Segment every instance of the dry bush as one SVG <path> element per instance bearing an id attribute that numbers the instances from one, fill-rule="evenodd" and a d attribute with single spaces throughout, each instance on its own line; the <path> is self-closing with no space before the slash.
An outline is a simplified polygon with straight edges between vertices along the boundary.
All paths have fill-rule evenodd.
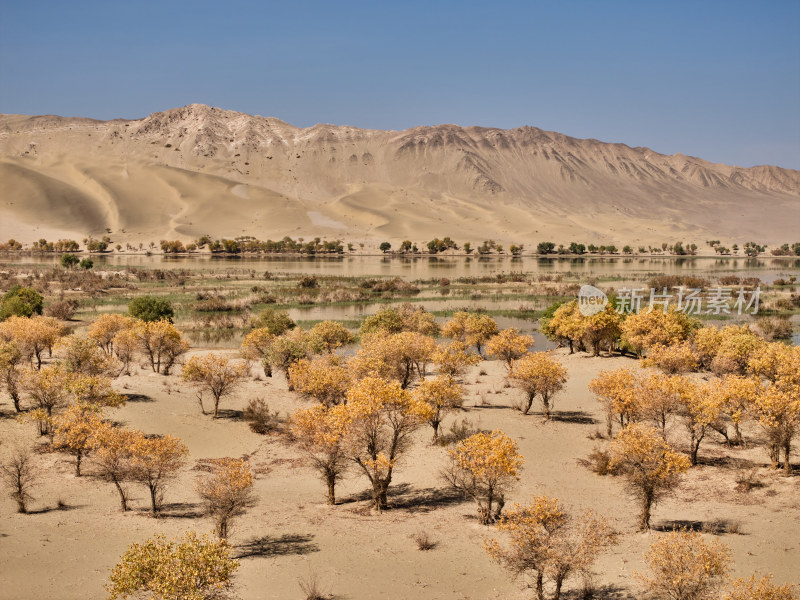
<path id="1" fill-rule="evenodd" d="M 312 572 L 306 577 L 298 578 L 298 584 L 302 592 L 304 600 L 328 600 L 332 597 L 329 591 L 325 588 L 323 586 L 317 574 Z"/>
<path id="2" fill-rule="evenodd" d="M 31 452 L 26 448 L 17 448 L 13 454 L 0 465 L 0 478 L 12 498 L 17 504 L 17 513 L 27 513 L 27 502 L 33 499 L 30 492 L 36 483 L 37 474 Z"/>
<path id="3" fill-rule="evenodd" d="M 750 468 L 749 469 L 745 468 L 739 470 L 736 477 L 736 485 L 735 487 L 736 491 L 747 493 L 751 491 L 753 488 L 762 487 L 762 483 L 758 478 L 758 467 Z"/>
<path id="4" fill-rule="evenodd" d="M 52 317 L 64 321 L 70 320 L 73 316 L 78 307 L 78 302 L 75 300 L 63 300 L 63 299 L 54 302 L 47 306 L 44 311 L 45 316 Z"/>
<path id="5" fill-rule="evenodd" d="M 450 426 L 449 430 L 440 434 L 437 440 L 438 445 L 443 446 L 448 446 L 456 444 L 479 432 L 480 428 L 475 427 L 468 419 L 464 418 L 459 421 L 454 421 Z"/>
<path id="6" fill-rule="evenodd" d="M 416 544 L 418 549 L 422 551 L 427 551 L 431 550 L 435 548 L 437 544 L 430 536 L 427 531 L 421 530 L 414 534 L 413 538 Z"/>
<path id="7" fill-rule="evenodd" d="M 243 413 L 243 417 L 249 424 L 251 430 L 256 433 L 262 434 L 266 434 L 279 429 L 280 424 L 278 416 L 278 411 L 271 411 L 267 402 L 262 398 L 252 398 L 249 402 Z"/>
<path id="8" fill-rule="evenodd" d="M 255 504 L 255 497 L 252 490 L 254 479 L 253 474 L 247 462 L 240 459 L 223 458 L 212 460 L 212 473 L 198 481 L 197 490 L 205 505 L 206 513 L 214 519 L 216 534 L 223 539 L 227 538 L 230 528 L 230 522 L 233 517 L 244 514 L 245 509 Z"/>
<path id="9" fill-rule="evenodd" d="M 611 465 L 611 456 L 608 451 L 596 448 L 584 459 L 579 459 L 578 463 L 593 472 L 601 476 L 610 475 L 616 475 L 620 472 Z"/>

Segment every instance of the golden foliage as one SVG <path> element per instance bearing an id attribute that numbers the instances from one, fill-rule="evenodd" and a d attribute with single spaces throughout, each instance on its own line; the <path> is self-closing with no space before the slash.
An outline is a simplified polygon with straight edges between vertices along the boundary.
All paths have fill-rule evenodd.
<path id="1" fill-rule="evenodd" d="M 349 417 L 347 409 L 344 405 L 328 406 L 320 404 L 307 409 L 301 409 L 295 412 L 291 420 L 291 432 L 314 467 L 322 476 L 328 486 L 328 504 L 335 505 L 335 486 L 346 470 L 348 460 L 344 444 L 349 424 Z"/>
<path id="2" fill-rule="evenodd" d="M 477 365 L 482 360 L 479 355 L 468 352 L 468 347 L 462 342 L 458 341 L 454 341 L 445 346 L 437 346 L 431 358 L 437 368 L 437 372 L 442 375 L 448 375 L 454 377 L 458 377 L 464 374 L 467 367 Z"/>
<path id="3" fill-rule="evenodd" d="M 488 433 L 477 433 L 462 441 L 455 448 L 448 451 L 452 465 L 442 474 L 449 483 L 475 500 L 482 523 L 486 524 L 494 522 L 499 518 L 505 501 L 504 497 L 506 492 L 518 479 L 524 460 L 519 452 L 517 443 L 501 431 L 497 430 Z"/>
<path id="4" fill-rule="evenodd" d="M 247 375 L 248 371 L 247 365 L 242 363 L 235 363 L 229 358 L 213 353 L 192 356 L 183 366 L 181 376 L 183 381 L 189 382 L 197 387 L 202 391 L 208 391 L 214 397 L 214 418 L 218 416 L 219 403 L 221 398 L 231 394 Z"/>
<path id="5" fill-rule="evenodd" d="M 404 390 L 417 377 L 421 378 L 425 376 L 427 363 L 431 361 L 436 349 L 436 343 L 431 337 L 415 332 L 405 332 L 390 334 L 380 332 L 367 336 L 363 341 L 351 364 L 355 375 L 359 377 L 369 376 L 398 381 Z"/>
<path id="6" fill-rule="evenodd" d="M 687 531 L 672 531 L 653 543 L 645 555 L 645 559 L 650 571 L 650 575 L 639 577 L 651 592 L 662 598 L 673 600 L 710 600 L 716 597 L 728 575 L 730 559 L 730 548 L 716 540 L 705 541 L 699 533 Z"/>
<path id="7" fill-rule="evenodd" d="M 490 339 L 495 335 L 497 335 L 499 330 L 497 324 L 492 317 L 483 314 L 461 311 L 454 314 L 452 319 L 446 323 L 442 329 L 442 334 L 446 336 L 462 342 L 469 346 L 475 346 L 479 354 L 481 354 L 483 346 Z"/>
<path id="8" fill-rule="evenodd" d="M 63 336 L 66 330 L 55 318 L 42 316 L 26 317 L 12 316 L 0 324 L 0 340 L 16 342 L 19 349 L 26 360 L 37 360 L 37 369 L 42 367 L 42 353 L 46 350 L 52 350 L 59 338 Z"/>
<path id="9" fill-rule="evenodd" d="M 596 395 L 606 409 L 607 419 L 607 433 L 611 437 L 615 415 L 622 428 L 637 419 L 640 408 L 637 396 L 636 389 L 638 378 L 629 368 L 620 368 L 613 370 L 602 370 L 589 384 L 589 390 Z"/>
<path id="10" fill-rule="evenodd" d="M 19 387 L 19 382 L 21 374 L 20 365 L 23 359 L 23 355 L 15 341 L 4 342 L 0 340 L 0 386 L 5 388 L 12 400 L 15 409 L 18 413 L 21 411 Z"/>
<path id="11" fill-rule="evenodd" d="M 438 377 L 422 380 L 412 393 L 416 399 L 425 404 L 428 408 L 425 418 L 434 430 L 434 443 L 438 438 L 440 425 L 446 413 L 461 407 L 463 403 L 463 387 L 456 383 L 452 377 L 445 375 L 436 376 Z"/>
<path id="12" fill-rule="evenodd" d="M 325 356 L 310 359 L 304 358 L 299 360 L 289 367 L 288 376 L 291 388 L 302 394 L 327 406 L 338 404 L 344 400 L 347 390 L 351 384 L 351 372 L 340 358 L 330 355 Z"/>
<path id="13" fill-rule="evenodd" d="M 115 313 L 107 313 L 99 316 L 89 327 L 88 332 L 88 336 L 109 355 L 112 355 L 114 348 L 114 338 L 122 331 L 130 330 L 136 324 L 136 319 L 126 315 Z"/>
<path id="14" fill-rule="evenodd" d="M 371 315 L 366 318 L 359 329 L 359 335 L 363 337 L 379 332 L 388 333 L 413 332 L 433 336 L 439 334 L 439 327 L 432 314 L 426 311 L 421 307 L 416 307 L 409 303 L 405 303 L 398 307 L 389 307 L 380 309 L 375 315 Z"/>
<path id="15" fill-rule="evenodd" d="M 215 521 L 217 535 L 221 538 L 227 538 L 230 528 L 230 521 L 233 517 L 243 514 L 246 508 L 253 505 L 254 501 L 252 490 L 254 482 L 254 477 L 248 463 L 241 459 L 223 458 L 212 460 L 211 465 L 212 471 L 210 475 L 202 477 L 197 484 L 197 491 L 205 503 L 206 511 Z"/>
<path id="16" fill-rule="evenodd" d="M 88 453 L 93 446 L 93 435 L 101 426 L 103 422 L 96 409 L 92 410 L 83 406 L 73 405 L 68 408 L 61 414 L 53 418 L 52 425 L 54 432 L 54 447 L 72 454 L 76 457 L 76 476 L 80 476 L 82 457 Z"/>
<path id="17" fill-rule="evenodd" d="M 611 458 L 609 467 L 620 472 L 626 477 L 632 494 L 642 502 L 642 512 L 640 522 L 641 530 L 649 529 L 652 505 L 677 486 L 680 475 L 690 468 L 690 462 L 687 457 L 674 451 L 670 445 L 666 443 L 656 429 L 640 423 L 633 423 L 625 428 L 610 445 Z"/>
<path id="18" fill-rule="evenodd" d="M 549 419 L 554 397 L 563 387 L 567 380 L 567 369 L 546 352 L 536 352 L 513 362 L 508 377 L 510 384 L 523 391 L 527 396 L 527 401 L 523 408 L 523 414 L 528 414 L 534 399 L 538 395 L 542 403 L 545 419 Z"/>
<path id="19" fill-rule="evenodd" d="M 122 511 L 128 511 L 128 493 L 123 484 L 133 478 L 132 463 L 134 449 L 145 436 L 141 432 L 114 426 L 104 421 L 94 431 L 90 439 L 92 454 L 92 461 L 98 474 L 115 485 L 120 497 Z"/>
<path id="20" fill-rule="evenodd" d="M 345 326 L 336 321 L 325 320 L 315 325 L 310 329 L 309 333 L 315 344 L 322 348 L 325 352 L 330 353 L 343 346 L 353 343 L 355 338 Z"/>
<path id="21" fill-rule="evenodd" d="M 647 367 L 655 367 L 659 369 L 664 373 L 670 375 L 690 372 L 696 370 L 699 365 L 699 360 L 694 351 L 692 345 L 686 342 L 670 345 L 656 345 L 650 348 L 646 358 L 642 364 Z"/>
<path id="22" fill-rule="evenodd" d="M 140 321 L 136 323 L 134 330 L 142 350 L 149 360 L 153 372 L 168 375 L 170 370 L 179 356 L 188 351 L 189 344 L 173 324 L 165 318 L 157 321 L 148 322 Z"/>
<path id="23" fill-rule="evenodd" d="M 162 437 L 137 437 L 131 449 L 131 479 L 147 486 L 150 493 L 152 510 L 154 515 L 160 510 L 166 485 L 170 479 L 174 477 L 184 464 L 184 458 L 188 453 L 188 449 L 179 438 L 169 435 Z"/>
<path id="24" fill-rule="evenodd" d="M 637 355 L 641 356 L 652 347 L 659 345 L 668 346 L 676 344 L 688 339 L 691 333 L 698 327 L 699 321 L 672 307 L 666 312 L 657 309 L 650 312 L 631 313 L 621 324 L 621 337 L 622 343 L 627 345 L 635 351 Z"/>
<path id="25" fill-rule="evenodd" d="M 387 506 L 386 494 L 396 462 L 408 447 L 411 433 L 423 423 L 428 410 L 427 406 L 407 391 L 396 381 L 388 381 L 373 377 L 367 377 L 355 383 L 348 391 L 345 413 L 348 424 L 347 441 L 348 453 L 368 478 L 373 488 L 373 500 L 376 508 L 381 509 Z"/>
<path id="26" fill-rule="evenodd" d="M 230 546 L 226 541 L 199 537 L 193 532 L 188 532 L 178 541 L 166 541 L 163 536 L 157 535 L 141 544 L 135 543 L 130 546 L 112 571 L 109 583 L 106 587 L 111 599 L 123 598 L 143 592 L 158 600 L 205 600 L 219 594 L 231 585 L 231 578 L 239 566 L 238 561 L 232 559 Z"/>
<path id="27" fill-rule="evenodd" d="M 567 514 L 556 499 L 543 496 L 534 496 L 531 503 L 524 506 L 514 505 L 498 523 L 497 528 L 507 534 L 507 545 L 496 539 L 486 541 L 484 547 L 490 556 L 517 576 L 528 574 L 534 579 L 538 599 L 545 600 L 545 585 L 551 582 L 554 589 L 553 600 L 558 600 L 564 582 L 572 576 L 589 572 L 601 551 L 616 542 L 616 536 L 604 520 L 589 510 L 577 516 Z"/>
<path id="28" fill-rule="evenodd" d="M 777 585 L 772 582 L 772 574 L 758 578 L 754 574 L 747 578 L 740 578 L 734 581 L 730 589 L 725 596 L 724 600 L 798 600 L 797 586 L 791 584 Z"/>
<path id="29" fill-rule="evenodd" d="M 518 359 L 527 353 L 529 348 L 534 345 L 534 340 L 531 336 L 519 334 L 515 328 L 509 328 L 501 331 L 487 342 L 486 347 L 487 354 L 505 362 L 509 369 L 513 361 Z"/>
<path id="30" fill-rule="evenodd" d="M 63 362 L 66 369 L 71 372 L 89 375 L 112 375 L 120 369 L 113 356 L 108 355 L 90 338 L 75 335 L 71 335 L 60 339 L 55 348 L 63 355 Z"/>

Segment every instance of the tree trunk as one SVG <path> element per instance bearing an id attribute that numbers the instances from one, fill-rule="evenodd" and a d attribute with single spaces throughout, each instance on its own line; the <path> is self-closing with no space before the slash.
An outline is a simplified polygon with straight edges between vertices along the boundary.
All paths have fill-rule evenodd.
<path id="1" fill-rule="evenodd" d="M 613 435 L 613 414 L 610 408 L 606 418 L 607 432 L 607 436 L 610 440 Z"/>
<path id="2" fill-rule="evenodd" d="M 216 530 L 217 534 L 220 539 L 227 539 L 228 531 L 228 520 L 227 515 L 218 519 Z"/>
<path id="3" fill-rule="evenodd" d="M 560 596 L 563 583 L 565 577 L 564 574 L 559 573 L 556 578 L 555 583 L 555 588 L 553 596 L 553 600 L 560 600 Z"/>
<path id="4" fill-rule="evenodd" d="M 743 444 L 743 438 L 738 421 L 733 423 L 734 429 L 734 436 L 732 440 L 731 439 L 731 444 L 738 446 Z"/>
<path id="5" fill-rule="evenodd" d="M 652 503 L 652 494 L 646 494 L 643 499 L 642 512 L 640 522 L 640 531 L 646 531 L 650 529 L 650 523 Z"/>
<path id="6" fill-rule="evenodd" d="M 326 475 L 326 479 L 328 495 L 328 505 L 336 505 L 335 492 L 335 487 L 336 479 L 335 474 L 327 473 Z"/>
<path id="7" fill-rule="evenodd" d="M 543 581 L 543 573 L 540 571 L 538 571 L 537 574 L 536 584 L 537 600 L 545 600 Z"/>
<path id="8" fill-rule="evenodd" d="M 432 443 L 435 445 L 438 441 L 439 437 L 440 421 L 432 421 L 431 424 L 434 430 Z"/>
<path id="9" fill-rule="evenodd" d="M 529 394 L 527 399 L 527 403 L 524 410 L 523 409 L 523 414 L 526 415 L 529 413 L 531 407 L 534 400 L 535 396 L 534 394 Z"/>
<path id="10" fill-rule="evenodd" d="M 76 455 L 76 477 L 80 477 L 81 475 L 81 469 L 82 453 L 80 450 Z"/>
<path id="11" fill-rule="evenodd" d="M 215 398 L 214 409 L 214 416 L 215 420 L 218 416 L 218 407 L 220 399 L 220 397 L 216 395 L 213 397 Z"/>
<path id="12" fill-rule="evenodd" d="M 17 512 L 22 514 L 26 514 L 27 510 L 24 499 L 22 498 L 18 498 L 16 499 L 17 503 Z"/>
<path id="13" fill-rule="evenodd" d="M 390 481 L 390 477 L 382 479 L 376 478 L 373 484 L 373 495 L 374 507 L 380 511 L 388 508 L 388 503 L 387 494 Z"/>
<path id="14" fill-rule="evenodd" d="M 546 421 L 549 421 L 551 414 L 551 408 L 549 400 L 549 398 L 545 396 L 542 396 L 542 401 L 544 412 L 544 416 Z"/>
<path id="15" fill-rule="evenodd" d="M 158 503 L 157 496 L 157 485 L 150 483 L 148 486 L 150 492 L 152 509 L 152 515 L 156 516 L 160 508 Z"/>
<path id="16" fill-rule="evenodd" d="M 569 346 L 569 354 L 573 354 L 574 352 L 574 345 L 573 340 L 570 339 L 568 342 Z"/>
<path id="17" fill-rule="evenodd" d="M 790 476 L 792 471 L 790 460 L 791 441 L 788 438 L 784 443 L 784 471 L 786 476 Z"/>
<path id="18" fill-rule="evenodd" d="M 123 513 L 129 510 L 127 502 L 127 497 L 124 489 L 121 485 L 120 481 L 113 477 L 113 482 L 116 487 L 120 497 L 121 506 Z"/>

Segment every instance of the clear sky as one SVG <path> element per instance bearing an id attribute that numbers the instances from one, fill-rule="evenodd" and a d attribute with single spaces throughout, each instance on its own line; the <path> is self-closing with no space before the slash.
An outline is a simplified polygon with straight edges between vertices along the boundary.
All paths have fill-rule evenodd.
<path id="1" fill-rule="evenodd" d="M 424 124 L 450 123 L 508 128 L 531 125 L 572 135 L 650 147 L 662 153 L 684 153 L 735 165 L 773 164 L 800 169 L 800 1 L 619 0 L 482 2 L 425 0 L 211 2 L 202 0 L 70 1 L 0 0 L 0 112 L 137 119 L 150 113 L 196 102 L 282 119 L 300 127 L 325 122 L 369 128 L 401 129 Z"/>

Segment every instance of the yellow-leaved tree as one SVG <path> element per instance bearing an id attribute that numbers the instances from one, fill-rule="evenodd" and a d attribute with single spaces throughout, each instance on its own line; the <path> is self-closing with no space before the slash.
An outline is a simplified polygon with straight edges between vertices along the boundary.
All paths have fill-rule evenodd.
<path id="1" fill-rule="evenodd" d="M 183 465 L 185 457 L 188 453 L 188 448 L 179 438 L 168 435 L 161 437 L 147 437 L 143 436 L 136 439 L 131 449 L 131 479 L 146 486 L 150 494 L 152 514 L 156 515 L 161 509 L 166 487 L 170 480 L 174 478 Z"/>
<path id="2" fill-rule="evenodd" d="M 602 370 L 589 384 L 589 389 L 603 405 L 606 413 L 607 435 L 611 438 L 613 431 L 613 425 L 615 418 L 622 428 L 638 419 L 640 406 L 637 399 L 636 389 L 638 382 L 638 378 L 629 368 L 619 368 L 612 370 Z"/>
<path id="3" fill-rule="evenodd" d="M 633 423 L 621 431 L 610 447 L 610 468 L 617 470 L 624 475 L 627 480 L 629 491 L 641 503 L 640 529 L 649 530 L 652 508 L 659 500 L 677 487 L 680 475 L 690 468 L 690 462 L 687 457 L 674 451 L 670 445 L 666 443 L 656 429 L 640 423 Z"/>
<path id="4" fill-rule="evenodd" d="M 443 471 L 442 476 L 451 485 L 473 499 L 477 503 L 479 515 L 482 524 L 494 523 L 500 516 L 505 503 L 505 493 L 517 482 L 524 460 L 519 451 L 517 443 L 501 431 L 496 430 L 489 433 L 479 432 L 459 442 L 455 448 L 448 451 L 451 461 L 450 465 Z"/>
<path id="5" fill-rule="evenodd" d="M 410 442 L 410 436 L 424 421 L 428 407 L 406 390 L 396 381 L 388 381 L 373 377 L 366 377 L 353 385 L 347 392 L 346 412 L 347 426 L 346 442 L 349 455 L 362 470 L 369 480 L 372 487 L 374 507 L 380 510 L 388 506 L 387 493 L 397 461 L 406 451 Z"/>
<path id="6" fill-rule="evenodd" d="M 297 410 L 291 418 L 291 432 L 315 469 L 319 472 L 326 484 L 329 504 L 333 506 L 336 502 L 335 488 L 337 483 L 345 473 L 351 461 L 346 451 L 345 438 L 348 429 L 349 421 L 347 408 L 343 405 L 338 406 L 319 404 L 310 408 Z"/>
<path id="7" fill-rule="evenodd" d="M 541 330 L 548 338 L 559 343 L 559 347 L 565 343 L 569 345 L 570 355 L 574 352 L 575 346 L 582 347 L 586 324 L 585 319 L 580 312 L 577 300 L 573 300 L 558 307 L 549 319 L 542 319 Z"/>
<path id="8" fill-rule="evenodd" d="M 43 353 L 47 351 L 51 352 L 56 343 L 64 334 L 66 330 L 57 320 L 51 317 L 36 316 L 28 317 L 12 316 L 0 324 L 0 340 L 9 341 L 15 341 L 25 360 L 36 360 L 36 368 L 40 369 L 42 365 Z"/>
<path id="9" fill-rule="evenodd" d="M 133 452 L 139 442 L 144 438 L 144 434 L 139 431 L 114 426 L 112 423 L 102 422 L 92 433 L 90 440 L 92 452 L 92 461 L 96 471 L 100 476 L 114 484 L 120 498 L 122 512 L 129 510 L 128 503 L 129 494 L 125 484 L 133 479 Z"/>
<path id="10" fill-rule="evenodd" d="M 534 496 L 531 503 L 523 506 L 515 505 L 501 519 L 496 528 L 508 534 L 505 545 L 496 539 L 485 542 L 485 548 L 490 556 L 516 576 L 530 576 L 534 581 L 537 600 L 560 600 L 563 584 L 572 576 L 589 572 L 600 553 L 615 542 L 615 534 L 608 525 L 606 520 L 589 511 L 576 515 L 568 514 L 556 499 L 543 496 Z"/>
<path id="11" fill-rule="evenodd" d="M 332 353 L 340 347 L 353 343 L 354 337 L 347 328 L 339 322 L 327 320 L 314 325 L 309 331 L 309 335 L 315 340 L 315 343 L 327 353 Z"/>
<path id="12" fill-rule="evenodd" d="M 677 344 L 667 345 L 658 345 L 652 346 L 649 350 L 646 359 L 642 362 L 643 366 L 648 366 L 656 367 L 664 373 L 669 375 L 674 374 L 682 374 L 696 370 L 699 365 L 699 360 L 691 344 L 687 342 L 682 342 Z"/>
<path id="13" fill-rule="evenodd" d="M 244 459 L 223 458 L 210 461 L 211 472 L 207 475 L 201 477 L 197 483 L 197 490 L 204 503 L 206 512 L 215 522 L 215 530 L 218 536 L 224 539 L 228 537 L 231 519 L 244 513 L 246 508 L 250 507 L 256 502 L 252 489 L 254 482 L 254 477 L 249 465 Z"/>
<path id="14" fill-rule="evenodd" d="M 224 397 L 232 394 L 243 381 L 247 375 L 248 370 L 247 363 L 235 362 L 228 358 L 214 353 L 192 356 L 183 366 L 181 376 L 183 380 L 190 383 L 199 389 L 199 399 L 201 410 L 205 415 L 205 410 L 202 400 L 202 392 L 210 392 L 214 401 L 214 418 L 217 418 L 220 400 Z"/>
<path id="15" fill-rule="evenodd" d="M 300 359 L 290 366 L 288 371 L 290 388 L 301 394 L 326 406 L 331 406 L 341 403 L 345 398 L 347 390 L 352 382 L 352 375 L 344 360 L 334 355 L 325 355 L 320 357 Z"/>
<path id="16" fill-rule="evenodd" d="M 460 408 L 463 403 L 463 388 L 449 375 L 439 375 L 435 377 L 422 380 L 412 392 L 417 399 L 429 408 L 425 416 L 426 420 L 434 430 L 432 442 L 437 443 L 441 423 L 445 415 Z"/>
<path id="17" fill-rule="evenodd" d="M 493 318 L 488 315 L 470 312 L 461 311 L 455 313 L 452 319 L 446 323 L 442 329 L 442 334 L 446 336 L 462 342 L 469 346 L 475 346 L 478 353 L 482 355 L 483 346 L 494 336 L 498 334 L 499 329 Z"/>
<path id="18" fill-rule="evenodd" d="M 110 356 L 114 353 L 114 339 L 120 332 L 132 329 L 136 323 L 136 319 L 126 315 L 115 313 L 107 313 L 99 316 L 89 327 L 88 336 Z"/>
<path id="19" fill-rule="evenodd" d="M 641 358 L 649 349 L 655 346 L 667 346 L 679 343 L 688 339 L 691 334 L 699 325 L 699 320 L 671 307 L 665 312 L 661 310 L 645 311 L 628 315 L 621 325 L 621 342 L 630 348 Z"/>
<path id="20" fill-rule="evenodd" d="M 157 535 L 140 544 L 136 543 L 130 545 L 119 562 L 113 569 L 106 587 L 110 600 L 144 594 L 155 600 L 205 600 L 219 596 L 231 587 L 231 578 L 239 566 L 239 562 L 231 558 L 231 547 L 225 539 L 210 539 L 206 536 L 198 537 L 195 532 L 188 532 L 178 540 L 167 541 L 163 536 Z"/>
<path id="21" fill-rule="evenodd" d="M 467 345 L 457 340 L 442 346 L 437 346 L 431 358 L 436 367 L 437 373 L 441 375 L 448 375 L 454 377 L 461 377 L 465 372 L 467 367 L 477 365 L 481 360 L 481 356 L 469 352 Z"/>
<path id="22" fill-rule="evenodd" d="M 242 357 L 248 360 L 257 360 L 261 361 L 266 377 L 272 377 L 272 367 L 270 363 L 267 359 L 276 337 L 268 328 L 258 328 L 252 330 L 244 337 L 241 347 L 241 353 Z"/>
<path id="23" fill-rule="evenodd" d="M 369 335 L 362 340 L 362 346 L 356 354 L 351 364 L 354 372 L 358 376 L 371 376 L 399 382 L 402 388 L 406 389 L 415 378 L 424 378 L 428 364 L 431 360 L 436 349 L 436 343 L 431 337 L 415 332 L 404 331 L 399 333 L 391 334 L 380 332 Z"/>
<path id="24" fill-rule="evenodd" d="M 798 600 L 797 586 L 790 584 L 776 585 L 772 580 L 772 575 L 771 574 L 756 578 L 755 574 L 747 578 L 740 578 L 732 582 L 730 589 L 725 595 L 724 600 Z"/>
<path id="25" fill-rule="evenodd" d="M 520 358 L 525 355 L 530 347 L 534 345 L 534 340 L 531 336 L 519 334 L 517 330 L 513 328 L 509 328 L 501 331 L 487 342 L 486 347 L 486 352 L 488 356 L 492 356 L 505 362 L 508 369 L 510 369 L 512 362 Z"/>
<path id="26" fill-rule="evenodd" d="M 177 329 L 169 320 L 163 319 L 149 322 L 139 321 L 136 325 L 134 330 L 142 350 L 149 360 L 153 372 L 168 375 L 170 370 L 174 365 L 178 357 L 188 351 L 189 344 Z"/>
<path id="27" fill-rule="evenodd" d="M 13 403 L 14 408 L 17 413 L 21 412 L 19 383 L 21 375 L 21 364 L 24 359 L 17 343 L 13 341 L 5 342 L 0 341 L 0 386 L 5 388 Z"/>
<path id="28" fill-rule="evenodd" d="M 717 597 L 728 576 L 731 550 L 724 544 L 716 540 L 705 541 L 698 532 L 674 530 L 654 542 L 645 555 L 645 561 L 649 568 L 650 573 L 646 575 L 637 575 L 643 582 L 649 591 L 657 597 L 672 600 L 710 600 Z"/>
<path id="29" fill-rule="evenodd" d="M 53 445 L 56 449 L 64 451 L 75 456 L 76 462 L 75 474 L 80 478 L 82 459 L 92 449 L 94 433 L 101 428 L 103 421 L 98 409 L 75 404 L 69 407 L 62 413 L 52 419 L 52 425 L 54 432 L 54 438 Z"/>
<path id="30" fill-rule="evenodd" d="M 522 412 L 527 415 L 535 398 L 539 397 L 542 404 L 545 420 L 549 420 L 554 403 L 554 396 L 562 389 L 567 380 L 567 369 L 549 354 L 544 352 L 536 352 L 513 362 L 508 377 L 510 384 L 526 393 L 526 401 L 521 408 Z"/>

